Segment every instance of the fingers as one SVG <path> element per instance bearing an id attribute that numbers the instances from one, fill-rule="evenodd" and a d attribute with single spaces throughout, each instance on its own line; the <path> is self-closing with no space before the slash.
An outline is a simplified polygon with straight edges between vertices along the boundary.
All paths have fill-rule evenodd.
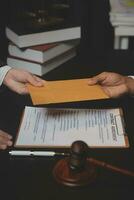
<path id="1" fill-rule="evenodd" d="M 3 150 L 10 146 L 12 146 L 12 142 L 11 139 L 12 141 L 12 136 L 1 130 L 0 131 L 0 149 Z"/>
<path id="2" fill-rule="evenodd" d="M 29 93 L 27 86 L 24 84 L 22 84 L 18 83 L 18 87 L 17 85 L 14 89 L 14 91 L 17 91 L 15 92 L 21 95 L 25 95 Z"/>
<path id="3" fill-rule="evenodd" d="M 19 69 L 18 70 L 13 68 L 12 68 L 6 76 L 4 80 L 4 84 L 10 89 L 13 91 L 14 91 L 19 94 L 28 94 L 29 92 L 27 87 L 26 84 L 29 83 L 34 86 L 39 87 L 43 86 L 45 82 L 44 80 L 34 75 L 27 71 Z"/>
<path id="4" fill-rule="evenodd" d="M 40 87 L 44 85 L 44 80 L 34 75 L 30 74 L 28 74 L 27 78 L 27 82 L 35 86 L 36 86 Z"/>
<path id="5" fill-rule="evenodd" d="M 99 83 L 100 84 L 104 82 L 108 75 L 108 72 L 104 72 L 91 78 L 89 78 L 88 83 L 89 85 L 93 85 Z"/>
<path id="6" fill-rule="evenodd" d="M 43 85 L 44 81 L 44 80 L 35 75 L 33 75 L 34 79 L 38 82 L 42 83 Z"/>
<path id="7" fill-rule="evenodd" d="M 28 93 L 28 89 L 27 88 L 26 83 L 24 83 L 18 82 L 13 80 L 9 86 L 7 87 L 11 90 L 14 91 L 19 94 L 24 95 L 22 94 L 27 94 Z"/>

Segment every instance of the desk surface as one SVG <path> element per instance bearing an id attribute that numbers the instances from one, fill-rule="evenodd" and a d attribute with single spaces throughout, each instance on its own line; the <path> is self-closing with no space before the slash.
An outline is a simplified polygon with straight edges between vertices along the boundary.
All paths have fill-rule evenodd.
<path id="1" fill-rule="evenodd" d="M 98 168 L 98 175 L 95 182 L 85 187 L 79 188 L 72 188 L 61 185 L 56 182 L 52 174 L 52 170 L 59 158 L 54 157 L 52 158 L 13 158 L 9 157 L 8 152 L 0 152 L 0 186 L 1 190 L 0 194 L 3 200 L 45 200 L 57 199 L 61 200 L 72 199 L 90 199 L 90 198 L 94 200 L 99 199 L 124 199 L 128 198 L 133 194 L 134 178 L 126 177 L 122 175 L 106 170 Z M 126 131 L 129 136 L 131 148 L 127 149 L 92 149 L 91 156 L 100 160 L 105 161 L 111 164 L 134 171 L 134 150 L 133 146 L 134 134 L 134 127 L 133 123 L 134 111 L 134 100 L 129 97 L 125 97 L 117 100 L 101 101 L 83 102 L 75 104 L 67 104 L 57 105 L 60 107 L 84 107 L 88 108 L 99 107 L 115 107 L 119 106 L 123 108 L 125 121 L 126 125 Z M 18 95 L 14 94 L 7 90 L 3 90 L 2 96 L 0 100 L 1 104 L 0 105 L 1 114 L 0 116 L 1 124 L 1 128 L 11 133 L 15 133 L 17 131 L 21 114 L 25 105 L 31 105 L 30 97 L 21 97 Z M 70 73 L 71 66 L 76 67 L 75 61 L 74 61 L 68 65 L 70 65 L 70 69 L 65 69 L 65 72 L 63 69 L 57 70 L 57 76 L 55 76 L 55 79 L 62 79 L 62 77 L 68 78 L 73 77 L 71 78 L 77 77 L 80 67 L 76 73 L 73 69 Z M 83 77 L 87 77 L 89 72 L 83 69 L 82 67 L 81 72 L 82 70 L 81 76 L 78 76 L 78 78 Z M 54 75 L 52 72 L 52 74 L 46 75 L 46 79 L 52 80 Z M 10 105 L 9 102 L 9 94 L 10 96 Z"/>

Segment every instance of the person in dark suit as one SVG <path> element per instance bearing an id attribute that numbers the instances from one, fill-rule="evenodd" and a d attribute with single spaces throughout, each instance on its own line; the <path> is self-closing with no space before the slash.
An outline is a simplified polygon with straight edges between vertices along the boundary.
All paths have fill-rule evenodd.
<path id="1" fill-rule="evenodd" d="M 19 8 L 16 0 L 12 1 L 6 0 L 2 0 L 0 5 L 0 88 L 0 89 L 4 88 L 2 86 L 4 85 L 12 91 L 17 93 L 20 94 L 27 94 L 28 92 L 26 85 L 26 83 L 29 83 L 35 86 L 42 86 L 43 84 L 43 80 L 36 76 L 32 74 L 27 71 L 16 69 L 6 65 L 6 60 L 8 53 L 8 42 L 7 38 L 5 34 L 5 28 L 9 21 L 14 19 L 14 17 Z M 1 130 L 4 127 L 0 128 L 0 149 L 6 149 L 7 147 L 12 145 L 12 136 L 7 133 L 6 132 Z M 3 114 L 1 111 L 1 118 L 3 118 Z M 0 99 L 4 98 L 3 97 L 2 95 Z M 5 101 L 6 103 L 6 98 Z"/>
<path id="2" fill-rule="evenodd" d="M 133 77 L 124 76 L 120 74 L 112 72 L 103 72 L 91 78 L 89 78 L 88 83 L 90 85 L 99 84 L 107 95 L 112 98 L 117 98 L 126 94 L 133 95 L 134 95 L 134 81 Z"/>
<path id="3" fill-rule="evenodd" d="M 1 67 L 0 68 L 0 86 L 3 84 L 11 90 L 19 94 L 27 94 L 28 92 L 26 85 L 26 83 L 29 83 L 33 85 L 38 87 L 43 86 L 44 82 L 43 80 L 27 71 L 13 68 L 9 67 L 11 66 L 4 65 L 1 61 L 0 63 Z M 7 133 L 4 131 L 0 130 L 0 149 L 4 149 L 3 150 L 12 145 L 12 136 Z"/>

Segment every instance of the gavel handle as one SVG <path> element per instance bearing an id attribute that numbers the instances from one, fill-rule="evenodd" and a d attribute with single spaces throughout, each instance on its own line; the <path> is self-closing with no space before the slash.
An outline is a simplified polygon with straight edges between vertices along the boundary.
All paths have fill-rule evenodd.
<path id="1" fill-rule="evenodd" d="M 117 167 L 102 161 L 97 160 L 93 158 L 87 158 L 88 161 L 93 164 L 100 167 L 113 171 L 127 176 L 134 177 L 134 172 L 121 168 Z"/>

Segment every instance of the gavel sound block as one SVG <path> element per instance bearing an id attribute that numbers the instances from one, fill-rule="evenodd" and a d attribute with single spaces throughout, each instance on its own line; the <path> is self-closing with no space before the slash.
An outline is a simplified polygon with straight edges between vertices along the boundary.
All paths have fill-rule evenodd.
<path id="1" fill-rule="evenodd" d="M 95 166 L 90 163 L 89 162 L 87 158 L 88 151 L 89 149 L 86 143 L 85 143 L 81 141 L 77 141 L 72 144 L 71 149 L 70 156 L 64 159 L 62 159 L 59 161 L 58 161 L 53 170 L 53 174 L 57 182 L 58 182 L 64 185 L 71 186 L 84 186 L 93 182 L 95 179 L 97 175 L 96 169 Z"/>

